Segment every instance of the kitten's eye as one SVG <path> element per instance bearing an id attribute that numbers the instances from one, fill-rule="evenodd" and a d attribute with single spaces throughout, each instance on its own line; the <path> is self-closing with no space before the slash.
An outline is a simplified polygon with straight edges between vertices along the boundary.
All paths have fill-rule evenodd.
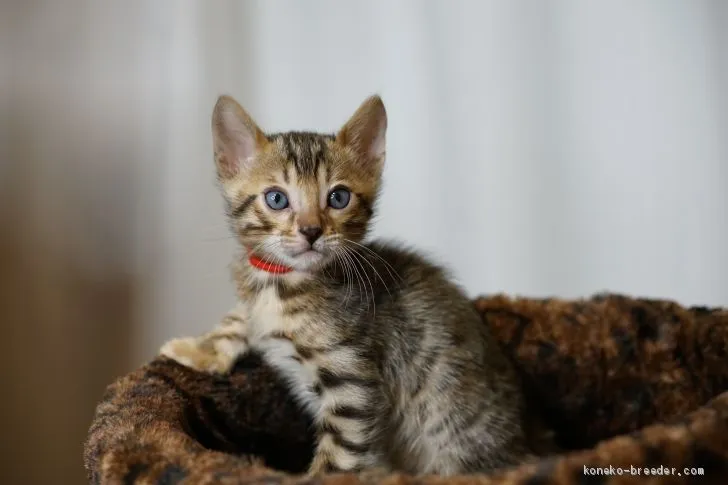
<path id="1" fill-rule="evenodd" d="M 329 206 L 335 209 L 342 209 L 346 207 L 349 203 L 351 196 L 350 191 L 344 188 L 339 188 L 332 191 L 329 195 L 328 202 Z"/>
<path id="2" fill-rule="evenodd" d="M 271 190 L 265 193 L 265 199 L 266 203 L 271 209 L 276 210 L 280 210 L 284 209 L 289 206 L 288 199 L 286 195 L 281 191 L 275 190 Z"/>

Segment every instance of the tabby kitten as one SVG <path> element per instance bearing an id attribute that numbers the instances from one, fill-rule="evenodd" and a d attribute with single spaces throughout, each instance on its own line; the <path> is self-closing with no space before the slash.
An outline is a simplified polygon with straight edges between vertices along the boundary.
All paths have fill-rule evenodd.
<path id="1" fill-rule="evenodd" d="M 217 328 L 205 336 L 168 341 L 160 353 L 194 369 L 225 373 L 249 349 L 257 351 L 288 380 L 295 396 L 315 418 L 319 442 L 309 474 L 382 468 L 418 474 L 433 473 L 445 475 L 489 471 L 518 463 L 528 454 L 522 424 L 524 404 L 514 371 L 468 299 L 442 269 L 412 250 L 379 242 L 363 243 L 380 186 L 385 156 L 386 109 L 378 96 L 369 97 L 335 135 L 298 132 L 265 135 L 236 101 L 223 95 L 213 108 L 212 127 L 217 174 L 228 209 L 230 223 L 245 253 L 234 262 L 234 276 L 240 303 Z"/>

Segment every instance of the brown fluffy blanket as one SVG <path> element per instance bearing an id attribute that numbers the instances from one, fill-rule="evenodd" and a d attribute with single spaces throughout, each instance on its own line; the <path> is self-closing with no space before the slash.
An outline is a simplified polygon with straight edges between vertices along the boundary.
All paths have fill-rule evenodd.
<path id="1" fill-rule="evenodd" d="M 728 484 L 728 311 L 700 307 L 686 308 L 669 301 L 637 299 L 616 295 L 601 295 L 585 300 L 519 299 L 497 296 L 477 299 L 475 303 L 520 371 L 529 400 L 554 434 L 563 453 L 493 476 L 468 476 L 451 478 L 386 475 L 374 472 L 357 475 L 334 475 L 305 480 L 301 475 L 312 455 L 312 439 L 309 424 L 270 369 L 253 355 L 241 360 L 230 377 L 218 377 L 196 373 L 163 359 L 155 360 L 111 385 L 99 403 L 85 446 L 84 461 L 91 484 L 240 484 L 353 485 L 357 483 L 403 485 L 543 485 L 645 483 L 665 485 L 675 483 Z"/>

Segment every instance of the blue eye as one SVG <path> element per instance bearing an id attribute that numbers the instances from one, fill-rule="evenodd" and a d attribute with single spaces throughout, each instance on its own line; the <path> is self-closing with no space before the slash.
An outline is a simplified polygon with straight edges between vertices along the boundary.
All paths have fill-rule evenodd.
<path id="1" fill-rule="evenodd" d="M 344 188 L 339 188 L 330 192 L 328 199 L 328 205 L 335 209 L 342 209 L 346 207 L 349 203 L 351 196 L 350 191 Z"/>
<path id="2" fill-rule="evenodd" d="M 265 199 L 266 203 L 271 209 L 276 210 L 280 210 L 285 209 L 288 205 L 288 199 L 286 195 L 281 191 L 277 190 L 271 190 L 265 193 Z"/>

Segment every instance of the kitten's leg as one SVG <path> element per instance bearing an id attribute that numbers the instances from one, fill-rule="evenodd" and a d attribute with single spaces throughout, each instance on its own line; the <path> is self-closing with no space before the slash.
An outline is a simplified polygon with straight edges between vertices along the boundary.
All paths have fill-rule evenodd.
<path id="1" fill-rule="evenodd" d="M 344 472 L 353 472 L 376 468 L 384 469 L 387 465 L 382 458 L 377 441 L 381 436 L 380 426 L 382 416 L 386 416 L 386 402 L 377 382 L 368 380 L 360 377 L 335 375 L 321 370 L 319 388 L 321 399 L 321 407 L 317 417 L 318 445 L 308 472 L 309 476 L 325 473 Z"/>
<path id="2" fill-rule="evenodd" d="M 190 337 L 174 339 L 166 342 L 160 349 L 160 355 L 170 358 L 187 367 L 200 371 L 215 373 L 228 373 L 240 356 L 248 352 L 249 347 L 248 338 L 248 322 L 243 307 L 238 307 L 227 314 L 211 332 L 199 337 Z"/>
<path id="3" fill-rule="evenodd" d="M 430 461 L 425 472 L 443 475 L 452 475 L 472 473 L 488 473 L 521 463 L 532 458 L 521 424 L 520 408 L 521 402 L 518 394 L 507 381 L 500 383 L 497 376 L 491 376 L 488 382 L 461 379 L 460 383 L 450 387 L 438 400 L 428 403 L 425 412 L 421 414 L 424 423 L 421 441 L 425 444 Z M 483 371 L 476 368 L 467 369 L 467 364 L 460 363 L 466 375 L 483 375 Z"/>

